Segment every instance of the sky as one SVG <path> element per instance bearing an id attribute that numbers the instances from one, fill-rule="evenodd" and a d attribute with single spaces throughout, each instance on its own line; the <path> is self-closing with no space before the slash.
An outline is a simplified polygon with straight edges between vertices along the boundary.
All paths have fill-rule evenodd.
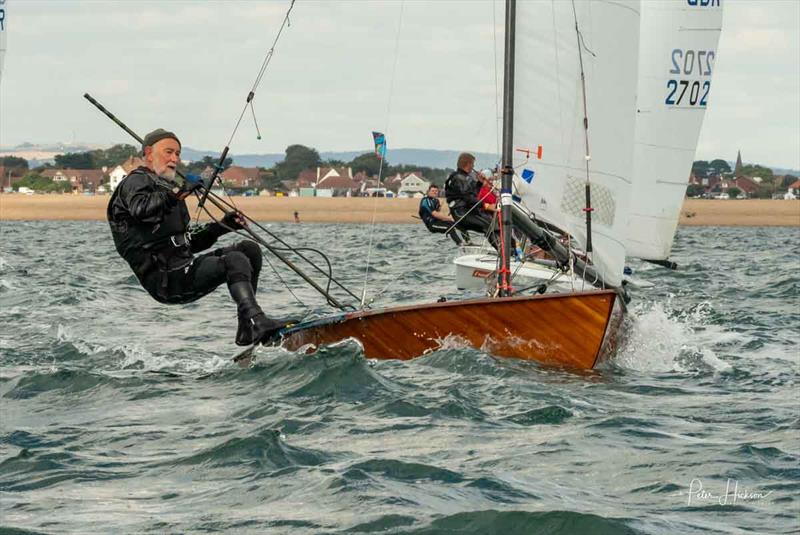
<path id="1" fill-rule="evenodd" d="M 256 75 L 285 15 L 289 2 L 143 1 L 6 0 L 7 48 L 0 86 L 0 148 L 23 143 L 81 142 L 108 145 L 132 140 L 81 97 L 87 91 L 140 134 L 161 126 L 178 132 L 184 144 L 196 149 L 220 151 L 230 137 Z M 253 101 L 262 137 L 258 140 L 249 109 L 231 144 L 231 153 L 279 153 L 295 142 L 325 151 L 371 150 L 371 130 L 385 131 L 390 147 L 498 152 L 496 71 L 502 72 L 503 3 L 486 0 L 326 1 L 298 0 Z M 739 148 L 745 161 L 800 170 L 800 0 L 723 0 L 725 11 L 710 102 L 696 157 L 734 159 Z"/>

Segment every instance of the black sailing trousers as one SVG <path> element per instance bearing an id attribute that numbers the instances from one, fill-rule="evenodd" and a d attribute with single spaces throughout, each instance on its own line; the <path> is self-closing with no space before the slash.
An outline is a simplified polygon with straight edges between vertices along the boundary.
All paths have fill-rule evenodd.
<path id="1" fill-rule="evenodd" d="M 456 222 L 456 227 L 461 230 L 466 231 L 473 231 L 487 236 L 489 242 L 495 249 L 499 251 L 499 231 L 493 224 L 492 218 L 484 213 L 475 211 L 469 212 L 465 215 L 460 213 L 456 210 L 453 210 L 453 216 Z"/>
<path id="2" fill-rule="evenodd" d="M 230 246 L 221 248 L 195 257 L 192 263 L 184 268 L 171 271 L 156 269 L 147 274 L 142 282 L 148 293 L 158 301 L 170 304 L 181 304 L 194 301 L 210 293 L 223 283 L 233 284 L 237 282 L 250 281 L 255 293 L 262 264 L 261 248 L 254 242 L 247 239 Z"/>
<path id="3" fill-rule="evenodd" d="M 447 233 L 454 225 L 453 223 L 435 219 L 424 222 L 427 228 L 431 233 Z M 466 241 L 468 241 L 468 235 L 465 231 L 460 231 L 454 228 L 453 230 L 448 233 L 448 236 L 459 246 Z"/>

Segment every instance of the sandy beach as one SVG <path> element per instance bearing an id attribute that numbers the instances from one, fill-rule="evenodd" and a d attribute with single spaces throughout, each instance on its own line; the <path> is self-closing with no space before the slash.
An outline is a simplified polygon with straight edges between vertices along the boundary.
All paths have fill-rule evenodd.
<path id="1" fill-rule="evenodd" d="M 257 221 L 287 222 L 293 220 L 293 212 L 298 211 L 301 222 L 316 223 L 340 222 L 353 223 L 369 223 L 374 219 L 378 223 L 392 224 L 420 222 L 416 217 L 419 201 L 415 199 L 358 198 L 242 197 L 233 197 L 234 204 Z M 686 199 L 682 210 L 680 224 L 687 226 L 800 226 L 800 200 L 712 200 Z M 0 199 L 0 221 L 35 220 L 106 220 L 105 210 L 110 196 L 1 194 Z M 195 214 L 196 200 L 188 199 L 191 214 Z"/>

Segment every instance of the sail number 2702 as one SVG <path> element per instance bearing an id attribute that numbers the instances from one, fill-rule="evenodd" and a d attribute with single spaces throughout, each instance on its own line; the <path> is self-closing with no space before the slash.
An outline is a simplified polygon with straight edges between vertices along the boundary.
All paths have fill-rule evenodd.
<path id="1" fill-rule="evenodd" d="M 672 106 L 694 106 L 705 107 L 707 104 L 711 81 L 701 79 L 711 76 L 716 52 L 712 50 L 693 50 L 673 49 L 671 55 L 671 62 L 672 66 L 668 73 L 678 76 L 667 81 L 665 104 Z M 701 77 L 700 81 L 694 77 Z M 686 75 L 689 79 L 682 78 Z"/>

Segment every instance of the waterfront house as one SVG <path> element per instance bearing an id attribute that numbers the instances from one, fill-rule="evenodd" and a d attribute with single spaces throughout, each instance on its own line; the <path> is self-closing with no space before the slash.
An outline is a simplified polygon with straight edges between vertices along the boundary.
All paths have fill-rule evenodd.
<path id="1" fill-rule="evenodd" d="M 741 176 L 734 178 L 729 178 L 711 177 L 708 191 L 708 195 L 713 198 L 719 198 L 726 199 L 730 197 L 729 190 L 735 188 L 739 190 L 738 198 L 747 198 L 754 195 L 758 190 L 758 184 L 749 177 Z"/>
<path id="2" fill-rule="evenodd" d="M 335 175 L 328 173 L 325 177 L 319 180 L 316 187 L 317 196 L 324 197 L 335 197 L 344 196 L 349 197 L 357 187 L 351 176 L 337 174 Z"/>
<path id="3" fill-rule="evenodd" d="M 220 175 L 226 187 L 237 188 L 254 188 L 260 186 L 261 182 L 260 177 L 260 171 L 257 167 L 249 168 L 232 165 L 220 173 Z"/>
<path id="4" fill-rule="evenodd" d="M 421 198 L 426 194 L 430 183 L 423 178 L 421 173 L 414 171 L 416 172 L 405 173 L 400 181 L 400 185 L 397 191 L 399 197 L 414 197 Z"/>
<path id="5" fill-rule="evenodd" d="M 300 196 L 303 197 L 309 196 L 328 197 L 351 196 L 359 187 L 359 183 L 354 180 L 351 167 L 318 167 L 315 169 L 307 169 L 302 171 L 298 176 L 296 183 Z"/>
<path id="6" fill-rule="evenodd" d="M 783 198 L 787 200 L 791 200 L 800 199 L 800 180 L 797 180 L 788 186 L 787 191 Z"/>
<path id="7" fill-rule="evenodd" d="M 55 182 L 60 182 L 67 181 L 71 184 L 73 193 L 95 192 L 106 177 L 106 168 L 102 169 L 47 169 L 41 172 L 41 175 L 51 179 Z"/>
<path id="8" fill-rule="evenodd" d="M 137 168 L 146 164 L 143 158 L 132 156 L 128 158 L 128 159 L 114 167 L 109 173 L 109 179 L 110 183 L 109 188 L 113 192 L 121 181 L 132 171 Z"/>

